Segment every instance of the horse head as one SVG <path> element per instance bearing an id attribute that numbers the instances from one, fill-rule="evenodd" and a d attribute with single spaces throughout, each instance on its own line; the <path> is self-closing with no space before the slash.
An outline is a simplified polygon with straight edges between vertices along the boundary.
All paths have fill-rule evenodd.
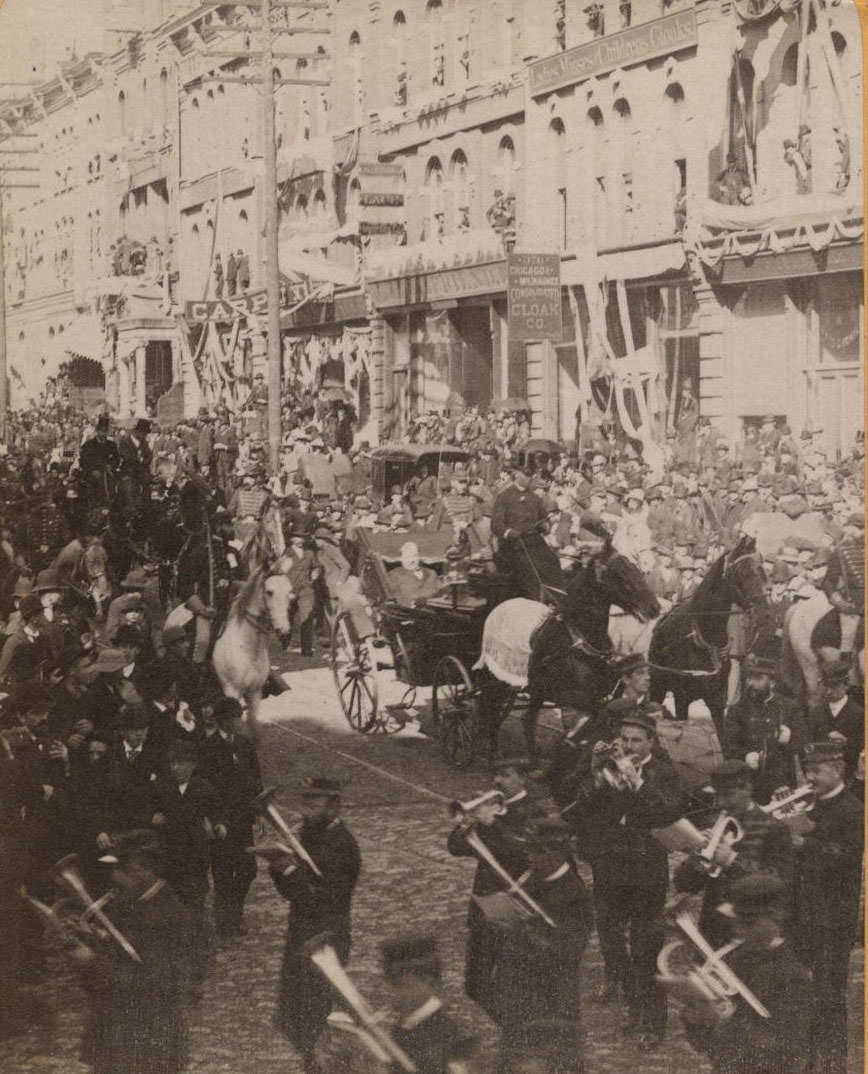
<path id="1" fill-rule="evenodd" d="M 733 602 L 746 610 L 757 609 L 762 610 L 768 607 L 765 576 L 760 557 L 757 551 L 755 536 L 743 535 L 734 546 L 723 556 L 722 579 L 727 586 Z"/>
<path id="2" fill-rule="evenodd" d="M 592 562 L 598 584 L 610 603 L 616 605 L 629 615 L 633 616 L 641 622 L 646 622 L 658 617 L 661 609 L 657 598 L 639 567 L 628 558 L 614 549 L 608 542 L 603 550 Z"/>
<path id="3" fill-rule="evenodd" d="M 273 562 L 264 562 L 261 569 L 262 577 L 262 587 L 264 603 L 273 628 L 283 645 L 287 644 L 291 631 L 290 606 L 295 593 L 288 575 L 284 556 Z"/>

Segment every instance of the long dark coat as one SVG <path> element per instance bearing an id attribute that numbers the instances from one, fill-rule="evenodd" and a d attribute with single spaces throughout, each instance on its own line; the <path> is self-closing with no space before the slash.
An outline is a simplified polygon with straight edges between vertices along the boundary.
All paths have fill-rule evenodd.
<path id="1" fill-rule="evenodd" d="M 92 1064 L 93 1074 L 180 1074 L 187 1062 L 187 1029 L 184 1008 L 184 995 L 189 964 L 187 913 L 170 887 L 164 884 L 150 899 L 112 904 L 111 919 L 131 942 L 143 961 L 138 965 L 115 944 L 101 948 L 96 961 L 84 971 L 84 984 L 89 994 L 90 1006 L 82 1043 L 82 1061 Z"/>

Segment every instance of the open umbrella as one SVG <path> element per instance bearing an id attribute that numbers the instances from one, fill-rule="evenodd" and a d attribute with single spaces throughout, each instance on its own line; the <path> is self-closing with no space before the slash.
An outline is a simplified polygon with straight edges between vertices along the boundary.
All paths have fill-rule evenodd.
<path id="1" fill-rule="evenodd" d="M 516 412 L 530 410 L 527 400 L 519 397 L 509 397 L 492 405 L 494 410 L 504 410 Z"/>

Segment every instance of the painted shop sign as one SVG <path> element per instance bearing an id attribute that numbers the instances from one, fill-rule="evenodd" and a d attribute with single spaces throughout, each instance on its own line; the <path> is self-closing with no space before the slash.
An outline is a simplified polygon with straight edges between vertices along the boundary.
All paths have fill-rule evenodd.
<path id="1" fill-rule="evenodd" d="M 369 282 L 368 289 L 374 305 L 383 308 L 407 305 L 415 305 L 477 295 L 501 293 L 506 290 L 506 261 L 498 261 L 451 269 Z"/>
<path id="2" fill-rule="evenodd" d="M 362 192 L 359 196 L 359 204 L 362 206 L 384 206 L 399 207 L 404 205 L 404 196 L 400 193 L 384 193 Z"/>
<path id="3" fill-rule="evenodd" d="M 695 16 L 692 10 L 673 14 L 646 24 L 637 26 L 540 60 L 529 66 L 530 93 L 534 96 L 595 76 L 607 71 L 640 63 L 696 44 L 698 39 Z"/>
<path id="4" fill-rule="evenodd" d="M 201 323 L 212 321 L 226 323 L 252 315 L 266 315 L 268 307 L 267 294 L 265 289 L 230 298 L 200 301 L 187 301 L 185 305 L 185 317 L 188 322 Z M 285 305 L 292 306 L 304 301 L 311 293 L 310 281 L 306 278 L 299 281 L 290 281 L 285 277 L 281 277 L 281 285 L 282 297 Z"/>
<path id="5" fill-rule="evenodd" d="M 507 259 L 508 297 L 508 324 L 510 341 L 536 341 L 546 339 L 556 342 L 562 339 L 562 318 L 560 264 L 560 254 L 510 253 Z"/>

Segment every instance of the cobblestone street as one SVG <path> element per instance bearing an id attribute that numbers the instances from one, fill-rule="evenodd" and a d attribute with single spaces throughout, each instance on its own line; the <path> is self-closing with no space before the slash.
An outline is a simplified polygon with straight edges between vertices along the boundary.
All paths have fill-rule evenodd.
<path id="1" fill-rule="evenodd" d="M 291 792 L 307 774 L 333 775 L 345 782 L 344 815 L 362 849 L 363 871 L 354 901 L 354 945 L 350 971 L 363 993 L 376 1008 L 385 998 L 378 970 L 378 944 L 384 936 L 413 927 L 431 929 L 441 937 L 447 999 L 468 1030 L 493 1055 L 494 1036 L 490 1024 L 462 994 L 464 923 L 473 864 L 449 857 L 444 844 L 450 825 L 445 799 L 464 797 L 487 784 L 482 770 L 458 772 L 443 762 L 437 744 L 411 730 L 390 737 L 349 734 L 336 704 L 329 669 L 322 665 L 290 673 L 291 691 L 267 702 L 261 753 L 266 783 L 282 784 L 281 809 L 290 816 L 295 806 Z M 229 949 L 220 950 L 202 1002 L 193 1012 L 190 1074 L 297 1074 L 301 1069 L 293 1050 L 271 1026 L 287 911 L 261 867 L 247 906 L 247 935 Z M 26 1036 L 3 1042 L 0 1069 L 5 1074 L 86 1074 L 76 1058 L 84 1006 L 83 996 L 70 970 L 53 958 L 43 994 L 55 1016 Z M 592 1074 L 611 1074 L 627 1070 L 652 1073 L 708 1070 L 684 1041 L 676 1016 L 672 1018 L 667 1046 L 650 1056 L 642 1055 L 620 1035 L 621 1009 L 586 1005 L 587 1069 Z M 852 957 L 851 1038 L 862 1040 L 862 1021 L 855 995 L 862 982 L 863 953 L 860 947 Z M 595 938 L 586 952 L 582 992 L 589 997 L 603 974 Z M 861 1071 L 861 1053 L 850 1067 Z"/>

